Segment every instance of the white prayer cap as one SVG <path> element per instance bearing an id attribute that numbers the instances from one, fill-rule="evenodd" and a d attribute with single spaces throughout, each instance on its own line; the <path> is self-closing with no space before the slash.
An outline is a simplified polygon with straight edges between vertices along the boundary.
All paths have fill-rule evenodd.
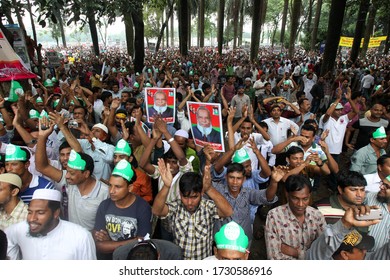
<path id="1" fill-rule="evenodd" d="M 180 129 L 181 130 L 177 130 L 174 135 L 176 136 L 180 136 L 185 138 L 188 139 L 189 137 L 189 135 L 187 131 Z"/>
<path id="2" fill-rule="evenodd" d="M 49 200 L 53 201 L 57 201 L 61 202 L 61 194 L 58 190 L 52 189 L 38 189 L 34 191 L 33 195 L 32 200 L 36 199 Z"/>

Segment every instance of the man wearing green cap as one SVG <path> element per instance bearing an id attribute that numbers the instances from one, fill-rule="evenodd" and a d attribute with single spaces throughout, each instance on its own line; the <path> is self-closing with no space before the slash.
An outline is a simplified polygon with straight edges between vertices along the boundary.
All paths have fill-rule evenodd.
<path id="1" fill-rule="evenodd" d="M 214 236 L 214 240 L 216 245 L 214 248 L 214 256 L 207 257 L 205 260 L 247 260 L 249 255 L 248 247 L 249 245 L 248 237 L 246 236 L 244 231 L 240 225 L 233 221 L 232 221 L 221 227 L 221 228 Z"/>
<path id="2" fill-rule="evenodd" d="M 60 170 L 49 164 L 45 146 L 47 138 L 55 128 L 52 122 L 47 130 L 43 130 L 39 129 L 39 133 L 36 152 L 36 167 L 39 172 L 50 178 L 60 186 L 64 186 L 68 197 L 68 209 L 64 209 L 64 216 L 69 216 L 69 221 L 80 225 L 88 230 L 92 230 L 95 222 L 97 208 L 100 203 L 109 197 L 108 185 L 92 176 L 94 168 L 94 161 L 92 157 L 83 153 L 78 153 L 72 150 L 65 170 Z"/>
<path id="3" fill-rule="evenodd" d="M 120 160 L 125 160 L 129 162 L 135 172 L 136 178 L 135 182 L 133 183 L 132 190 L 133 193 L 139 196 L 149 203 L 151 203 L 153 198 L 152 190 L 151 179 L 142 169 L 138 168 L 138 163 L 133 154 L 130 146 L 128 142 L 122 139 L 118 141 L 118 142 L 115 148 L 114 154 L 114 158 L 113 162 L 115 166 Z"/>
<path id="4" fill-rule="evenodd" d="M 33 193 L 38 189 L 54 189 L 54 185 L 50 181 L 43 177 L 30 173 L 28 169 L 30 165 L 30 152 L 26 148 L 10 144 L 6 148 L 5 165 L 7 173 L 13 173 L 18 175 L 22 180 L 22 185 L 20 189 L 19 196 L 23 201 L 24 203 L 29 204 L 31 200 Z"/>
<path id="5" fill-rule="evenodd" d="M 377 169 L 377 159 L 382 155 L 386 154 L 385 148 L 387 145 L 387 137 L 386 132 L 383 126 L 376 129 L 376 130 L 371 133 L 370 143 L 366 146 L 358 150 L 352 155 L 351 160 L 351 166 L 350 171 L 357 171 L 363 174 L 362 175 L 375 173 Z"/>
<path id="6" fill-rule="evenodd" d="M 123 159 L 118 162 L 113 171 L 109 181 L 109 186 L 110 198 L 103 201 L 99 206 L 96 217 L 93 233 L 98 253 L 103 254 L 99 257 L 103 259 L 112 259 L 112 254 L 116 248 L 129 242 L 135 238 L 144 236 L 152 231 L 151 224 L 151 208 L 149 204 L 140 197 L 132 193 L 133 184 L 136 180 L 136 176 L 129 162 Z"/>

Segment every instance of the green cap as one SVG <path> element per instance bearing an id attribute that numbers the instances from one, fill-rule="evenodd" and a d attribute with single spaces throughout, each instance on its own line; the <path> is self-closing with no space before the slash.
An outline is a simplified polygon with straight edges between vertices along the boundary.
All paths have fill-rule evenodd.
<path id="1" fill-rule="evenodd" d="M 115 167 L 112 173 L 112 175 L 117 175 L 122 177 L 126 180 L 129 181 L 133 178 L 134 174 L 134 172 L 129 162 L 123 159 L 119 161 Z"/>
<path id="2" fill-rule="evenodd" d="M 43 103 L 43 101 L 41 97 L 39 97 L 36 99 L 36 103 Z"/>
<path id="3" fill-rule="evenodd" d="M 53 108 L 56 108 L 60 100 L 58 99 L 56 100 L 54 100 L 53 104 Z"/>
<path id="4" fill-rule="evenodd" d="M 27 160 L 27 156 L 26 152 L 21 149 L 21 147 L 12 144 L 8 144 L 6 148 L 5 159 L 6 163 L 8 161 L 25 161 Z"/>
<path id="5" fill-rule="evenodd" d="M 137 88 L 141 87 L 140 86 L 138 82 L 135 82 L 133 86 Z"/>
<path id="6" fill-rule="evenodd" d="M 379 127 L 373 134 L 373 138 L 375 139 L 382 138 L 386 138 L 387 136 L 385 130 L 383 126 Z"/>
<path id="7" fill-rule="evenodd" d="M 232 161 L 234 163 L 242 163 L 248 160 L 250 160 L 250 158 L 247 152 L 244 148 L 240 148 L 242 149 L 236 151 L 233 156 Z"/>
<path id="8" fill-rule="evenodd" d="M 385 179 L 390 182 L 390 175 L 388 175 Z"/>
<path id="9" fill-rule="evenodd" d="M 72 149 L 69 158 L 68 163 L 68 167 L 72 168 L 73 169 L 84 171 L 85 170 L 86 162 L 81 158 L 80 154 L 79 154 Z"/>
<path id="10" fill-rule="evenodd" d="M 46 79 L 44 82 L 44 86 L 47 87 L 53 87 L 54 85 L 53 86 L 53 81 L 49 79 Z"/>
<path id="11" fill-rule="evenodd" d="M 71 100 L 70 103 L 72 105 L 74 105 L 75 104 L 73 100 Z"/>
<path id="12" fill-rule="evenodd" d="M 15 81 L 11 81 L 11 88 L 9 94 L 8 101 L 13 102 L 17 102 L 19 98 L 19 96 L 24 94 L 24 91 L 22 87 L 19 82 Z"/>
<path id="13" fill-rule="evenodd" d="M 191 70 L 189 73 L 189 75 L 193 75 L 195 73 Z"/>
<path id="14" fill-rule="evenodd" d="M 235 222 L 231 221 L 223 226 L 221 228 L 215 235 L 214 237 L 216 244 L 217 249 L 228 249 L 245 253 L 247 252 L 248 242 L 248 238 L 245 233 L 242 227 Z"/>
<path id="15" fill-rule="evenodd" d="M 51 80 L 53 83 L 57 82 L 57 80 L 54 76 Z"/>
<path id="16" fill-rule="evenodd" d="M 40 118 L 40 116 L 39 112 L 34 109 L 31 109 L 29 112 L 29 118 L 31 119 L 35 119 Z"/>
<path id="17" fill-rule="evenodd" d="M 42 110 L 40 114 L 40 117 L 38 118 L 42 119 L 44 117 L 48 118 L 48 115 L 46 111 L 44 110 Z"/>
<path id="18" fill-rule="evenodd" d="M 131 155 L 132 151 L 128 143 L 128 142 L 123 139 L 120 139 L 117 144 L 115 148 L 114 154 L 123 154 L 129 156 Z"/>
<path id="19" fill-rule="evenodd" d="M 148 87 L 152 87 L 152 86 L 148 81 L 145 86 Z"/>
<path id="20" fill-rule="evenodd" d="M 376 91 L 380 89 L 381 87 L 381 85 L 377 85 L 375 88 Z"/>

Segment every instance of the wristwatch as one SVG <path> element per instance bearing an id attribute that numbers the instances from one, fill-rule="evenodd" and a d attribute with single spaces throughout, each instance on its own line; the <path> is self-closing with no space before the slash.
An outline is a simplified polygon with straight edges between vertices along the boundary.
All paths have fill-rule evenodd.
<path id="1" fill-rule="evenodd" d="M 319 167 L 322 167 L 324 164 L 324 162 L 323 162 L 320 164 L 317 163 L 318 168 Z"/>
<path id="2" fill-rule="evenodd" d="M 26 145 L 32 144 L 36 144 L 37 143 L 37 139 L 33 139 L 25 144 L 28 144 Z"/>

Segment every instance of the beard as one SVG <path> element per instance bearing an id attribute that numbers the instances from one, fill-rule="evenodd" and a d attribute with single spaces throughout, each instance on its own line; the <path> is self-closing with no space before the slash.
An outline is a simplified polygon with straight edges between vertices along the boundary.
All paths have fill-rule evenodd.
<path id="1" fill-rule="evenodd" d="M 377 197 L 377 200 L 381 203 L 387 203 L 387 205 L 390 201 L 390 198 L 389 198 L 385 196 L 383 196 L 378 193 L 376 199 Z"/>

